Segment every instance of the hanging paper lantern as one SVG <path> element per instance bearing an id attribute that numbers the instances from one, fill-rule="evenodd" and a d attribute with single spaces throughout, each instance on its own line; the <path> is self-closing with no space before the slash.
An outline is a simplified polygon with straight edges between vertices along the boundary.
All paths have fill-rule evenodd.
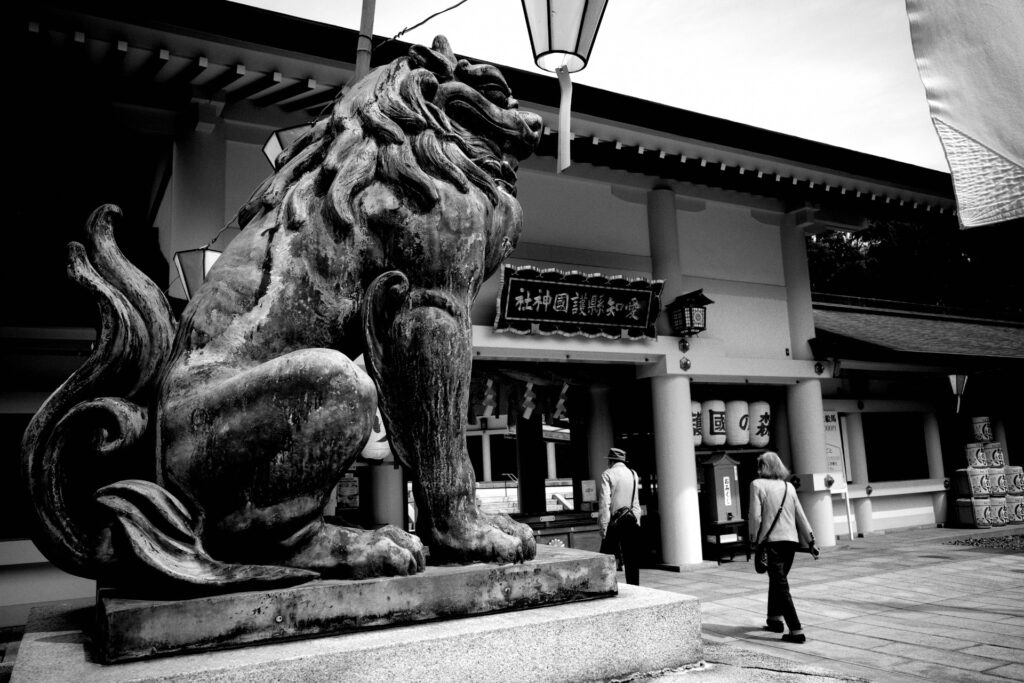
<path id="1" fill-rule="evenodd" d="M 371 435 L 366 445 L 362 451 L 360 456 L 368 460 L 379 461 L 386 460 L 392 453 L 382 418 L 378 409 L 375 415 Z"/>
<path id="2" fill-rule="evenodd" d="M 748 404 L 746 401 L 734 400 L 725 403 L 726 437 L 726 443 L 731 446 L 746 446 L 749 442 L 748 420 L 749 420 Z"/>
<path id="3" fill-rule="evenodd" d="M 693 428 L 694 447 L 698 447 L 702 445 L 702 420 L 701 403 L 696 401 L 691 401 L 691 417 Z"/>
<path id="4" fill-rule="evenodd" d="M 701 435 L 703 444 L 707 446 L 721 446 L 726 444 L 726 427 L 725 404 L 722 400 L 710 400 L 701 403 Z"/>
<path id="5" fill-rule="evenodd" d="M 770 431 L 771 421 L 770 406 L 767 402 L 761 401 L 755 401 L 750 403 L 749 408 L 749 419 L 748 423 L 749 445 L 756 448 L 762 448 L 767 446 L 770 440 Z"/>

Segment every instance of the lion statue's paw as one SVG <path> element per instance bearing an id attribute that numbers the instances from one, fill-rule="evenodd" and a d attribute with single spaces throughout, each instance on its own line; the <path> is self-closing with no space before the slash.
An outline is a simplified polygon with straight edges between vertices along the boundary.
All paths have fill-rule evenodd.
<path id="1" fill-rule="evenodd" d="M 286 563 L 291 566 L 319 571 L 326 578 L 362 579 L 383 576 L 407 576 L 423 571 L 425 564 L 425 554 L 422 542 L 414 536 L 391 526 L 371 531 L 337 526 L 325 523 Z"/>
<path id="2" fill-rule="evenodd" d="M 502 513 L 496 513 L 485 516 L 490 524 L 504 533 L 517 538 L 521 540 L 523 551 L 523 559 L 528 560 L 533 559 L 536 555 L 536 542 L 532 528 L 528 525 L 514 520 L 506 514 Z"/>
<path id="3" fill-rule="evenodd" d="M 536 544 L 531 527 L 514 521 L 506 515 L 478 514 L 457 519 L 443 532 L 435 530 L 431 542 L 431 564 L 480 562 L 517 563 L 532 559 L 536 556 Z"/>

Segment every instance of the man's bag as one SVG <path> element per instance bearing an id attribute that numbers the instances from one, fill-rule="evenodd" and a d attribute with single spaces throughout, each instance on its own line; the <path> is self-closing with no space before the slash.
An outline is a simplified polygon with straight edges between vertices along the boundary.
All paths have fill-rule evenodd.
<path id="1" fill-rule="evenodd" d="M 630 528 L 637 526 L 638 522 L 630 507 L 621 507 L 612 514 L 605 536 L 602 540 L 600 552 L 606 554 L 615 555 L 618 569 L 623 568 L 622 536 L 629 533 Z"/>
<path id="2" fill-rule="evenodd" d="M 630 527 L 638 526 L 639 522 L 636 517 L 631 508 L 625 506 L 616 510 L 611 516 L 609 524 L 609 528 L 613 528 L 620 530 Z"/>

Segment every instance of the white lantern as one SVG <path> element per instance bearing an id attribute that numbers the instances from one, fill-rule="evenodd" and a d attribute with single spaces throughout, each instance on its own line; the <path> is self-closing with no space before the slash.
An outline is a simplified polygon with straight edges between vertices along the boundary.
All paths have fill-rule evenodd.
<path id="1" fill-rule="evenodd" d="M 703 444 L 707 446 L 721 446 L 726 444 L 726 426 L 725 403 L 720 400 L 710 400 L 701 403 L 701 433 Z"/>
<path id="2" fill-rule="evenodd" d="M 190 300 L 195 294 L 203 283 L 211 268 L 223 252 L 211 249 L 207 245 L 200 248 L 176 252 L 173 257 L 173 261 L 178 273 L 178 277 L 185 295 L 186 300 Z"/>
<path id="3" fill-rule="evenodd" d="M 552 73 L 562 68 L 571 73 L 581 70 L 586 66 L 604 13 L 607 0 L 523 0 L 523 6 L 535 61 L 538 67 Z"/>
<path id="4" fill-rule="evenodd" d="M 571 134 L 571 100 L 572 86 L 569 74 L 583 69 L 587 64 L 608 0 L 524 0 L 522 2 L 535 61 L 538 67 L 557 74 L 561 93 L 558 123 L 558 153 L 557 170 L 559 174 L 569 166 Z"/>
<path id="5" fill-rule="evenodd" d="M 375 414 L 372 431 L 369 440 L 361 453 L 361 457 L 368 460 L 377 461 L 386 461 L 392 454 L 386 431 L 379 410 Z"/>
<path id="6" fill-rule="evenodd" d="M 763 448 L 767 446 L 770 440 L 770 431 L 771 421 L 770 406 L 767 402 L 761 401 L 755 401 L 750 403 L 749 408 L 749 419 L 748 423 L 749 445 L 756 448 Z"/>
<path id="7" fill-rule="evenodd" d="M 725 403 L 726 437 L 726 443 L 730 446 L 746 446 L 749 442 L 748 419 L 749 419 L 748 408 L 748 404 L 746 401 L 734 400 Z"/>
<path id="8" fill-rule="evenodd" d="M 702 423 L 702 418 L 701 403 L 696 401 L 691 401 L 691 417 L 693 428 L 694 447 L 700 447 L 702 444 L 702 431 L 701 427 Z"/>

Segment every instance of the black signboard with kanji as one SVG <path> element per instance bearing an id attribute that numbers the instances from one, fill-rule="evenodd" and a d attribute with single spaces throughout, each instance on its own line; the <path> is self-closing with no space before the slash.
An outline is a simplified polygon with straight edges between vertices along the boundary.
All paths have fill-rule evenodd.
<path id="1" fill-rule="evenodd" d="M 610 277 L 599 274 L 584 274 L 576 271 L 566 272 L 553 269 L 541 270 L 529 266 L 519 267 L 506 265 L 503 270 L 494 330 L 523 334 L 529 333 L 575 335 L 624 339 L 656 338 L 655 323 L 659 312 L 663 282 L 659 280 L 627 279 L 620 276 Z"/>

